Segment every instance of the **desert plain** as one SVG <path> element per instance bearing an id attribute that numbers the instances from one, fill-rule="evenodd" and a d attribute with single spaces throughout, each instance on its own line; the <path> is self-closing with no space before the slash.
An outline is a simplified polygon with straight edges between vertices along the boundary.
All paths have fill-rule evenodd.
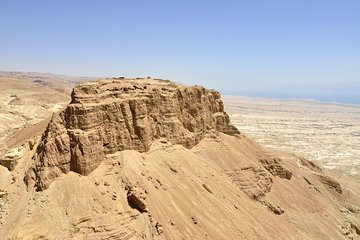
<path id="1" fill-rule="evenodd" d="M 268 148 L 278 151 L 291 152 L 316 162 L 321 165 L 324 169 L 337 175 L 342 178 L 349 178 L 356 182 L 360 181 L 360 105 L 324 102 L 314 100 L 296 99 L 275 99 L 254 97 L 234 96 L 223 96 L 224 104 L 233 124 L 241 131 L 254 139 Z"/>

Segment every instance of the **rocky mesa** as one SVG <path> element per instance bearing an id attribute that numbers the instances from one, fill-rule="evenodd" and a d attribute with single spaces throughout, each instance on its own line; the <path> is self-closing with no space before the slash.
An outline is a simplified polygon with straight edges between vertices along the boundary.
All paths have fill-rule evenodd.
<path id="1" fill-rule="evenodd" d="M 7 154 L 0 158 L 0 182 L 0 235 L 5 239 L 172 239 L 339 239 L 359 239 L 360 217 L 359 195 L 345 184 L 330 176 L 313 162 L 290 153 L 269 151 L 237 130 L 231 123 L 226 113 L 219 92 L 199 86 L 185 86 L 162 80 L 114 78 L 80 84 L 73 89 L 70 104 L 41 125 L 27 128 L 29 139 L 20 142 Z"/>
<path id="2" fill-rule="evenodd" d="M 52 180 L 62 173 L 73 171 L 86 176 L 97 167 L 107 154 L 128 149 L 143 152 L 149 149 L 154 140 L 164 138 L 175 144 L 180 144 L 188 148 L 192 147 L 204 138 L 206 132 L 211 129 L 231 135 L 240 133 L 230 122 L 229 117 L 224 111 L 224 107 L 218 92 L 199 86 L 192 87 L 177 85 L 169 81 L 148 79 L 106 79 L 101 81 L 85 83 L 74 88 L 71 95 L 71 103 L 61 112 L 53 116 L 45 132 L 42 137 L 41 142 L 34 157 L 34 168 L 29 172 L 27 182 L 34 181 L 40 190 L 46 188 Z"/>

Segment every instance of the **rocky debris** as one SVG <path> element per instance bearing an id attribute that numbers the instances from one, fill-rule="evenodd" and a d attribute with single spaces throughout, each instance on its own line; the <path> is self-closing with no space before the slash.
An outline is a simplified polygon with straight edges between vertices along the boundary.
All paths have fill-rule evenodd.
<path id="1" fill-rule="evenodd" d="M 0 198 L 6 198 L 7 194 L 7 192 L 2 190 L 0 190 Z"/>
<path id="2" fill-rule="evenodd" d="M 4 167 L 8 168 L 9 171 L 13 171 L 15 168 L 17 164 L 19 159 L 20 159 L 20 152 L 19 148 L 15 148 L 11 150 L 6 154 L 0 158 L 0 165 L 4 166 Z"/>
<path id="3" fill-rule="evenodd" d="M 146 201 L 145 203 L 146 195 L 147 195 L 144 189 L 143 189 L 139 187 L 127 186 L 126 189 L 128 191 L 127 194 L 127 199 L 130 207 L 134 209 L 137 209 L 140 213 L 147 212 L 148 212 L 147 205 Z"/>
<path id="4" fill-rule="evenodd" d="M 335 180 L 332 178 L 328 176 L 322 175 L 318 175 L 318 178 L 320 181 L 322 183 L 327 187 L 332 190 L 335 190 L 337 193 L 342 194 L 342 188 L 340 184 Z"/>
<path id="5" fill-rule="evenodd" d="M 346 203 L 345 206 L 346 209 L 352 213 L 356 213 L 354 214 L 360 213 L 360 207 L 358 207 L 352 204 L 348 203 Z"/>
<path id="6" fill-rule="evenodd" d="M 147 217 L 149 220 L 152 230 L 155 230 L 150 232 L 152 232 L 152 239 L 157 239 L 157 236 L 161 236 L 164 232 L 164 228 L 162 224 L 154 219 L 153 215 L 149 212 L 147 212 Z"/>
<path id="7" fill-rule="evenodd" d="M 254 200 L 258 200 L 264 197 L 266 193 L 270 192 L 273 181 L 267 172 L 266 172 L 261 168 L 256 168 L 252 166 L 248 166 L 250 167 L 246 167 L 239 169 L 234 169 L 226 171 L 226 173 L 235 184 L 250 198 Z"/>
<path id="8" fill-rule="evenodd" d="M 321 191 L 307 178 L 303 176 L 303 178 L 305 181 L 309 186 L 309 188 L 312 188 L 316 191 L 321 194 Z"/>
<path id="9" fill-rule="evenodd" d="M 30 139 L 32 140 L 27 141 L 30 151 L 34 149 L 36 141 L 35 143 L 35 139 Z"/>
<path id="10" fill-rule="evenodd" d="M 219 92 L 199 86 L 190 87 L 177 85 L 167 81 L 156 81 L 152 79 L 136 80 L 119 80 L 109 79 L 96 82 L 92 82 L 79 85 L 73 89 L 71 96 L 72 100 L 66 109 L 53 117 L 43 135 L 34 158 L 34 170 L 36 174 L 37 186 L 39 190 L 46 188 L 52 180 L 61 174 L 71 171 L 86 175 L 93 171 L 103 160 L 106 154 L 127 149 L 131 149 L 143 152 L 149 150 L 150 146 L 156 139 L 165 138 L 171 143 L 180 144 L 188 148 L 192 147 L 205 137 L 206 132 L 212 129 L 228 134 L 234 135 L 240 133 L 230 122 L 229 117 L 224 111 Z"/>
<path id="11" fill-rule="evenodd" d="M 322 169 L 312 161 L 306 159 L 301 157 L 297 158 L 300 160 L 300 164 L 306 167 L 315 172 L 320 173 L 322 172 Z"/>
<path id="12" fill-rule="evenodd" d="M 270 192 L 273 182 L 273 180 L 265 170 L 261 168 L 257 168 L 250 166 L 251 167 L 246 167 L 239 169 L 229 170 L 225 172 L 231 179 L 249 198 L 259 202 L 265 206 L 271 211 L 278 215 L 280 215 L 285 212 L 277 205 L 272 203 L 266 199 L 266 194 Z"/>
<path id="13" fill-rule="evenodd" d="M 10 171 L 14 170 L 14 169 L 17 164 L 17 162 L 19 158 L 11 156 L 9 157 L 10 156 L 5 156 L 1 159 L 0 160 L 0 165 L 4 166 L 5 167 Z"/>
<path id="14" fill-rule="evenodd" d="M 163 229 L 162 225 L 158 222 L 155 224 L 155 228 L 158 235 L 164 234 L 162 233 L 164 232 Z"/>
<path id="15" fill-rule="evenodd" d="M 285 168 L 282 163 L 281 159 L 277 157 L 267 157 L 265 158 L 260 158 L 259 160 L 266 170 L 270 172 L 273 176 L 278 176 L 278 177 L 290 180 L 292 176 L 292 172 Z"/>
<path id="16" fill-rule="evenodd" d="M 343 233 L 347 239 L 355 240 L 356 239 L 360 239 L 360 225 L 355 221 L 347 220 L 342 227 Z"/>
<path id="17" fill-rule="evenodd" d="M 279 206 L 270 202 L 264 198 L 259 201 L 260 202 L 268 208 L 269 210 L 278 215 L 280 215 L 284 213 L 284 210 Z"/>
<path id="18" fill-rule="evenodd" d="M 114 191 L 111 196 L 111 199 L 115 201 L 117 200 L 117 193 Z"/>
<path id="19" fill-rule="evenodd" d="M 305 177 L 303 177 L 303 178 L 308 185 L 312 186 L 313 185 L 309 179 Z"/>
<path id="20" fill-rule="evenodd" d="M 200 224 L 199 223 L 197 219 L 193 216 L 194 217 L 191 217 L 192 222 L 196 225 Z"/>
<path id="21" fill-rule="evenodd" d="M 179 172 L 175 169 L 177 168 L 172 167 L 174 166 L 168 165 L 170 170 L 175 173 L 177 173 Z"/>
<path id="22" fill-rule="evenodd" d="M 202 187 L 207 191 L 212 194 L 213 192 L 208 185 L 204 184 L 202 184 Z"/>
<path id="23" fill-rule="evenodd" d="M 8 193 L 6 191 L 0 190 L 0 223 L 2 222 L 4 211 L 5 213 L 5 204 L 8 199 Z"/>

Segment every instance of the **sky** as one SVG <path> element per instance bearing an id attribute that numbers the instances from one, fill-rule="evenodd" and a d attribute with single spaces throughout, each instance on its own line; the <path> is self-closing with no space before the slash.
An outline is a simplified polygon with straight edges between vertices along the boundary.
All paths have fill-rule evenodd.
<path id="1" fill-rule="evenodd" d="M 121 76 L 132 77 L 149 76 L 167 79 L 186 84 L 197 84 L 216 89 L 226 94 L 273 97 L 313 98 L 323 100 L 360 103 L 360 0 L 354 0 L 250 0 L 227 1 L 195 0 L 168 1 L 162 0 L 134 0 L 130 1 L 114 0 L 53 0 L 0 0 L 0 71 L 22 71 L 45 72 L 82 76 Z"/>

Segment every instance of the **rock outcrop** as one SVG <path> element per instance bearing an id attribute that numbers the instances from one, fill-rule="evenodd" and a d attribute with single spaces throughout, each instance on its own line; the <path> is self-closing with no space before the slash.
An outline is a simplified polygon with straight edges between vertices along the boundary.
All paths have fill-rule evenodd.
<path id="1" fill-rule="evenodd" d="M 18 162 L 21 157 L 21 149 L 17 147 L 12 149 L 4 155 L 0 157 L 0 165 L 1 165 L 5 167 L 10 171 L 13 171 L 15 168 Z"/>
<path id="2" fill-rule="evenodd" d="M 199 86 L 192 87 L 177 85 L 169 81 L 165 81 L 149 79 L 106 79 L 101 81 L 82 84 L 74 88 L 71 97 L 71 102 L 60 114 L 54 115 L 42 137 L 42 140 L 33 159 L 35 164 L 29 171 L 25 179 L 27 183 L 34 182 L 39 190 L 46 188 L 52 180 L 61 174 L 71 171 L 86 175 L 92 172 L 103 160 L 106 154 L 127 149 L 143 152 L 149 149 L 154 140 L 161 138 L 167 138 L 170 142 L 190 148 L 197 144 L 205 135 L 208 130 L 213 129 L 230 135 L 239 134 L 238 130 L 231 124 L 228 115 L 224 112 L 224 108 L 218 92 Z"/>
<path id="3" fill-rule="evenodd" d="M 340 184 L 334 179 L 328 176 L 322 175 L 318 175 L 318 177 L 321 183 L 322 183 L 330 189 L 335 191 L 339 194 L 342 194 L 342 188 Z"/>
<path id="4" fill-rule="evenodd" d="M 267 156 L 267 158 L 260 158 L 259 160 L 260 162 L 264 167 L 267 170 L 274 176 L 278 176 L 278 177 L 290 180 L 292 176 L 292 172 L 285 168 L 282 164 L 282 162 L 280 158 L 271 156 Z"/>

